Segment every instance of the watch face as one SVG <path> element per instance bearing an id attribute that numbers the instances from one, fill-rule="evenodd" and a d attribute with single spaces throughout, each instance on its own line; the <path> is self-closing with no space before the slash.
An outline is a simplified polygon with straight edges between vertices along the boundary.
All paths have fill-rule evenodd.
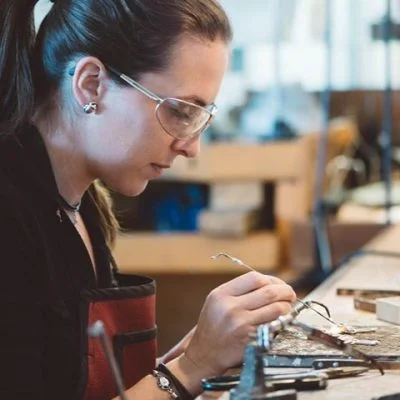
<path id="1" fill-rule="evenodd" d="M 159 382 L 160 386 L 164 389 L 165 389 L 169 388 L 170 384 L 169 380 L 165 377 L 160 377 Z"/>
<path id="2" fill-rule="evenodd" d="M 178 399 L 179 397 L 177 390 L 174 384 L 173 378 L 169 378 L 169 377 L 163 374 L 165 373 L 157 370 L 153 370 L 153 371 L 152 375 L 156 378 L 157 384 L 160 389 L 167 392 L 170 396 L 170 398 L 174 399 Z"/>

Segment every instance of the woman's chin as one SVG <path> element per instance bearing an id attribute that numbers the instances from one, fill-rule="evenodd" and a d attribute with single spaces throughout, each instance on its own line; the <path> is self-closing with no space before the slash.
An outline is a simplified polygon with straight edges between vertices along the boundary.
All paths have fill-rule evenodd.
<path id="1" fill-rule="evenodd" d="M 112 189 L 122 195 L 129 197 L 134 197 L 139 195 L 145 190 L 147 186 L 149 181 L 147 180 L 141 182 L 137 182 L 133 185 L 124 185 L 122 188 L 121 186 L 117 187 L 113 187 Z"/>
<path id="2" fill-rule="evenodd" d="M 139 180 L 136 176 L 135 179 L 116 179 L 105 181 L 105 183 L 112 191 L 128 197 L 134 197 L 140 195 L 146 188 L 150 180 L 141 178 Z"/>

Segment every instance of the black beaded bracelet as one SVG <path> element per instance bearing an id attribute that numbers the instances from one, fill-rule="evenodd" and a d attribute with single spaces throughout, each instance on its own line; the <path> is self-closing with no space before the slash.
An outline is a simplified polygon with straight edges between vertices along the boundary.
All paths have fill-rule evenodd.
<path id="1" fill-rule="evenodd" d="M 178 378 L 174 376 L 172 372 L 162 363 L 161 363 L 156 367 L 156 371 L 157 370 L 165 375 L 170 378 L 178 393 L 179 399 L 180 400 L 194 400 L 195 397 L 191 395 L 181 382 L 180 382 Z"/>
<path id="2" fill-rule="evenodd" d="M 152 375 L 156 378 L 158 387 L 169 394 L 170 399 L 177 400 L 179 400 L 179 395 L 177 389 L 173 385 L 172 380 L 170 377 L 163 373 L 157 370 L 153 370 Z"/>

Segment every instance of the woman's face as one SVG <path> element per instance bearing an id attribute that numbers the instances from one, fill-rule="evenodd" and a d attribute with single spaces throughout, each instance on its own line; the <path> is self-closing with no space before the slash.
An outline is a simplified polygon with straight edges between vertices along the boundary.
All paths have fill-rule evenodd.
<path id="1" fill-rule="evenodd" d="M 89 116 L 91 127 L 84 136 L 84 144 L 88 171 L 93 177 L 101 179 L 114 190 L 128 196 L 138 195 L 144 190 L 149 180 L 159 177 L 165 169 L 171 167 L 178 154 L 187 157 L 195 157 L 199 150 L 199 137 L 186 140 L 178 140 L 166 133 L 156 117 L 155 111 L 157 103 L 133 87 L 127 86 L 109 85 L 99 105 L 98 114 Z M 139 83 L 161 98 L 170 97 L 177 98 L 201 105 L 208 105 L 214 102 L 220 87 L 228 62 L 228 46 L 222 41 L 206 42 L 189 36 L 180 39 L 174 50 L 168 68 L 161 73 L 145 73 L 140 76 Z"/>

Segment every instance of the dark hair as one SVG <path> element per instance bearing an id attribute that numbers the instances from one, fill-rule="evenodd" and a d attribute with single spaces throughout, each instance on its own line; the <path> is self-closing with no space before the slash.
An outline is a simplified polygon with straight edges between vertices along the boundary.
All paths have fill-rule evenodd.
<path id="1" fill-rule="evenodd" d="M 34 105 L 46 99 L 50 92 L 59 86 L 71 61 L 79 55 L 89 55 L 97 57 L 104 63 L 112 65 L 119 70 L 134 77 L 142 72 L 153 72 L 162 70 L 168 64 L 171 48 L 183 33 L 189 33 L 211 41 L 220 38 L 228 42 L 231 38 L 232 34 L 227 16 L 215 0 L 57 0 L 44 20 L 35 42 L 33 24 L 33 10 L 37 0 L 3 0 L 0 12 L 1 31 L 0 58 L 0 126 L 2 131 L 12 132 L 28 121 L 32 114 Z"/>
<path id="2" fill-rule="evenodd" d="M 33 111 L 35 97 L 34 93 L 32 75 L 32 63 L 31 56 L 34 43 L 34 29 L 32 15 L 33 9 L 36 1 L 22 0 L 7 0 L 2 2 L 0 9 L 0 34 L 1 32 L 0 52 L 0 133 L 9 132 L 13 132 L 20 127 L 22 121 L 26 121 Z"/>
<path id="3" fill-rule="evenodd" d="M 33 24 L 33 9 L 38 0 L 2 0 L 0 11 L 0 133 L 15 133 L 31 120 L 35 107 L 46 101 L 49 97 L 61 84 L 72 61 L 81 55 L 91 55 L 133 77 L 140 75 L 140 73 L 162 71 L 168 64 L 172 47 L 183 34 L 187 33 L 209 41 L 220 39 L 227 42 L 231 41 L 232 33 L 228 18 L 216 0 L 57 0 L 43 22 L 35 40 Z"/>

